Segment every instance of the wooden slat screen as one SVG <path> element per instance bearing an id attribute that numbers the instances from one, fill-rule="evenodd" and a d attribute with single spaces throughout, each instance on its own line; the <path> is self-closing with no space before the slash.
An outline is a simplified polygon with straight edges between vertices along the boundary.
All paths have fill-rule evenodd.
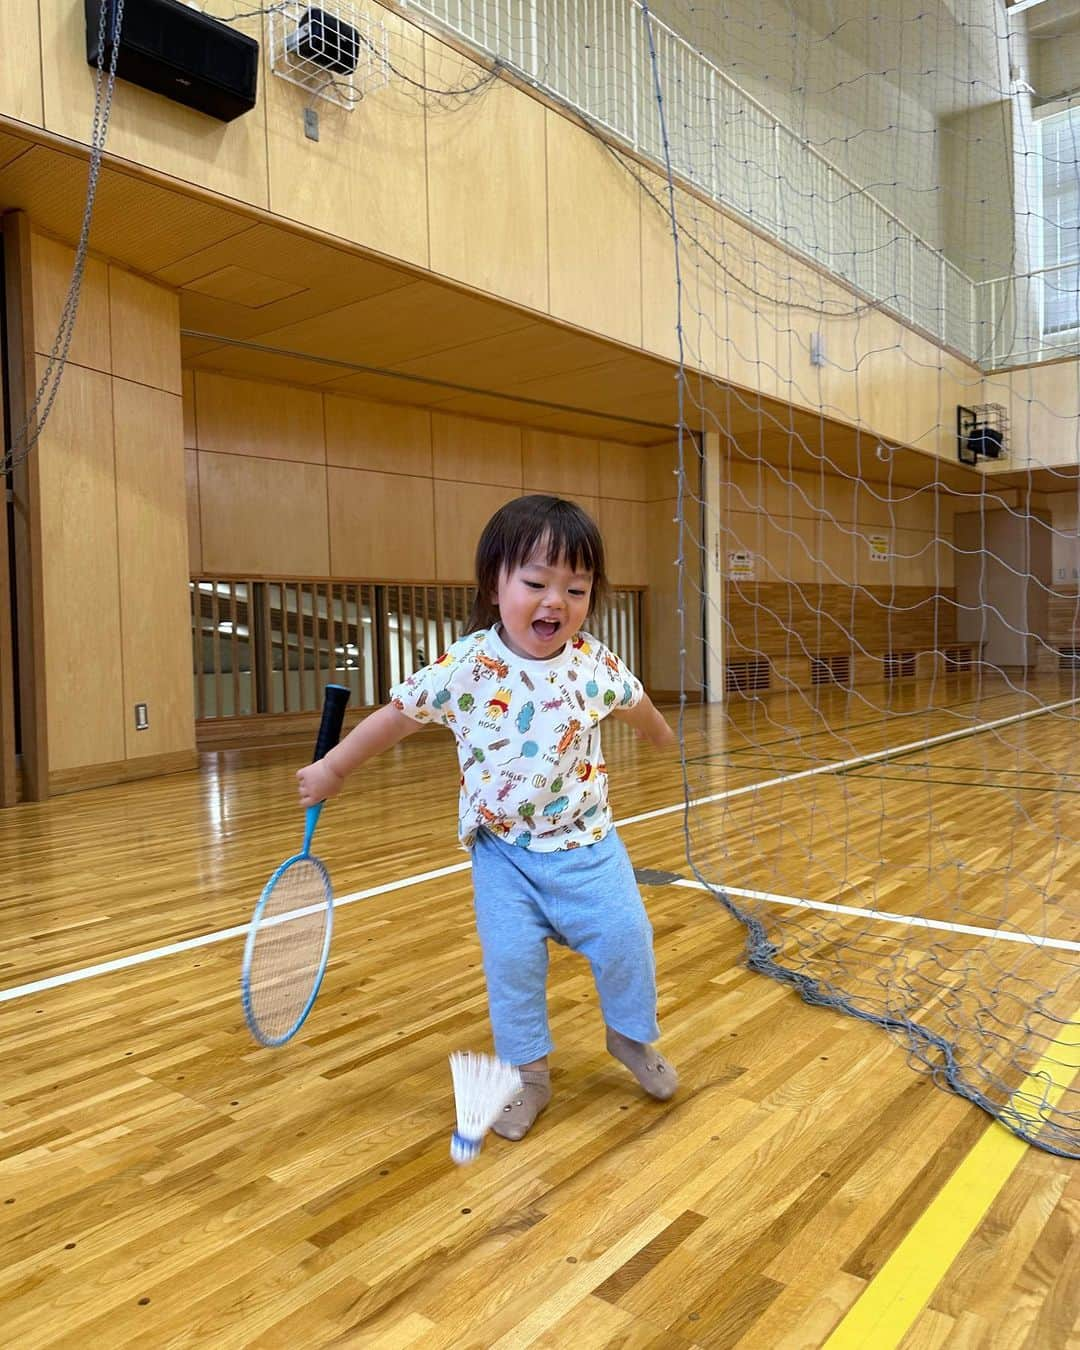
<path id="1" fill-rule="evenodd" d="M 199 576 L 190 581 L 195 713 L 197 721 L 318 712 L 327 682 L 350 687 L 352 708 L 374 707 L 385 700 L 390 686 L 436 658 L 464 633 L 476 588 L 469 584 L 375 583 L 334 579 L 218 578 Z M 619 588 L 589 622 L 589 628 L 639 673 L 645 667 L 644 588 Z"/>

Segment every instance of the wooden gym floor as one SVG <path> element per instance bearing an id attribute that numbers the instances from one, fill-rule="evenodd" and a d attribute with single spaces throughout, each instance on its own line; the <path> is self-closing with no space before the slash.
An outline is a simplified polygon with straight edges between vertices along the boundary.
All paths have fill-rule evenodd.
<path id="1" fill-rule="evenodd" d="M 362 770 L 325 813 L 317 842 L 341 896 L 377 891 L 338 910 L 331 966 L 316 1008 L 298 1039 L 277 1052 L 257 1047 L 246 1032 L 236 995 L 242 936 L 183 945 L 244 923 L 269 869 L 300 842 L 292 779 L 303 746 L 207 756 L 199 772 L 61 798 L 0 813 L 0 992 L 177 943 L 171 954 L 0 1001 L 0 1325 L 5 1346 L 421 1346 L 1062 1347 L 1080 1344 L 1080 1172 L 1075 1164 L 1022 1145 L 975 1107 L 932 1086 L 879 1029 L 816 1007 L 742 965 L 743 929 L 704 891 L 660 879 L 643 887 L 655 930 L 665 1048 L 683 1077 L 673 1103 L 652 1102 L 604 1051 L 601 1021 L 585 963 L 556 948 L 548 994 L 556 1043 L 553 1103 L 522 1144 L 490 1137 L 476 1165 L 457 1170 L 447 1156 L 453 1116 L 447 1052 L 490 1044 L 466 863 L 454 842 L 456 775 L 449 736 L 430 731 Z M 986 735 L 726 799 L 694 814 L 702 870 L 743 888 L 857 904 L 868 877 L 883 909 L 948 913 L 944 897 L 913 885 L 931 801 L 935 834 L 946 849 L 1029 877 L 1049 832 L 1067 837 L 1054 892 L 1077 894 L 1077 813 L 1048 788 L 1077 768 L 1075 706 Z M 977 697 L 982 720 L 1009 717 L 1031 706 L 1021 695 L 951 676 L 935 689 L 938 710 L 914 717 L 913 694 L 891 693 L 891 721 L 838 692 L 686 714 L 692 793 L 721 792 L 954 730 Z M 617 819 L 677 806 L 684 793 L 677 755 L 658 756 L 610 722 L 604 734 Z M 637 867 L 689 876 L 677 810 L 621 827 Z M 1076 907 L 1040 909 L 1021 886 L 1013 921 L 1073 942 L 1080 935 Z M 1001 887 L 965 890 L 963 922 L 999 924 Z M 1077 1006 L 1074 952 L 1057 994 Z M 1042 697 L 1065 700 L 1073 691 L 1048 679 Z"/>

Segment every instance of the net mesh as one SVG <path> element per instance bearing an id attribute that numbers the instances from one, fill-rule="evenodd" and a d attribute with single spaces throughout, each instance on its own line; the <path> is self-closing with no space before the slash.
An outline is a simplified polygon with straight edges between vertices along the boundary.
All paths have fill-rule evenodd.
<path id="1" fill-rule="evenodd" d="M 329 879 L 321 864 L 306 856 L 291 861 L 272 878 L 251 934 L 245 967 L 245 1008 L 254 1033 L 265 1042 L 273 1045 L 289 1038 L 303 1016 L 318 985 L 327 952 L 332 915 Z"/>
<path id="2" fill-rule="evenodd" d="M 1080 1156 L 1076 1071 L 1080 1064 L 1080 973 L 1077 912 L 1077 694 L 1069 651 L 1076 624 L 1076 369 L 1069 364 L 1065 397 L 1051 411 L 1030 376 L 1016 381 L 1004 368 L 1052 342 L 1051 317 L 1077 338 L 1076 286 L 1041 314 L 1021 306 L 1034 237 L 1046 224 L 1027 161 L 1042 140 L 1031 97 L 1010 85 L 1010 35 L 996 6 L 955 9 L 830 6 L 826 22 L 791 5 L 786 23 L 727 24 L 709 7 L 666 4 L 666 15 L 706 59 L 771 90 L 771 110 L 787 107 L 793 135 L 774 133 L 774 155 L 736 149 L 739 214 L 765 232 L 751 232 L 691 191 L 685 169 L 744 135 L 739 114 L 712 117 L 664 52 L 670 31 L 642 9 L 660 131 L 677 283 L 682 376 L 682 584 L 684 635 L 705 637 L 704 661 L 684 663 L 685 690 L 727 700 L 704 735 L 686 718 L 687 852 L 695 875 L 747 926 L 749 963 L 816 1002 L 877 1023 L 901 1042 L 913 1063 L 1044 1148 Z M 1046 454 L 1048 424 L 1065 453 Z M 976 467 L 956 472 L 958 448 Z M 978 286 L 1000 271 L 1013 283 Z M 1067 172 L 1076 197 L 1076 153 Z"/>
<path id="3" fill-rule="evenodd" d="M 1080 19 L 1047 4 L 1012 14 L 991 0 L 690 2 L 636 0 L 424 0 L 408 5 L 573 110 L 638 185 L 650 299 L 671 316 L 662 351 L 679 365 L 679 558 L 687 849 L 693 875 L 746 925 L 750 964 L 817 1002 L 879 1024 L 906 1048 L 911 1062 L 1045 1149 L 1080 1157 L 1080 962 L 1077 721 L 1080 660 L 1078 489 L 1080 190 L 1078 180 Z"/>

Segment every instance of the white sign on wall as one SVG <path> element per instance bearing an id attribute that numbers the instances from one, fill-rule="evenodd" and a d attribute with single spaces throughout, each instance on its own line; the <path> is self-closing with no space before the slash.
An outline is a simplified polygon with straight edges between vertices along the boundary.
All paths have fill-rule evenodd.
<path id="1" fill-rule="evenodd" d="M 737 581 L 755 580 L 755 563 L 754 554 L 747 550 L 732 550 L 727 553 L 728 579 Z"/>
<path id="2" fill-rule="evenodd" d="M 888 535 L 875 534 L 867 536 L 870 561 L 883 563 L 888 561 L 891 555 L 890 541 Z"/>

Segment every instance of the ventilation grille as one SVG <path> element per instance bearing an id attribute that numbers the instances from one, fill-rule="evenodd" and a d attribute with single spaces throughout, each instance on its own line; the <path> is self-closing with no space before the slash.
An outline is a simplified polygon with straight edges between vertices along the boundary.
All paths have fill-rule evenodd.
<path id="1" fill-rule="evenodd" d="M 842 654 L 823 655 L 810 658 L 810 680 L 812 685 L 820 685 L 833 683 L 845 686 L 850 685 L 851 673 L 851 658 L 849 653 Z"/>
<path id="2" fill-rule="evenodd" d="M 908 678 L 914 678 L 916 673 L 916 657 L 914 651 L 895 651 L 884 654 L 884 677 L 886 681 Z"/>
<path id="3" fill-rule="evenodd" d="M 764 659 L 728 663 L 725 667 L 725 682 L 727 691 L 742 693 L 769 689 L 770 685 L 771 670 L 769 661 Z"/>
<path id="4" fill-rule="evenodd" d="M 953 647 L 945 649 L 943 653 L 944 661 L 944 668 L 947 674 L 962 671 L 969 671 L 973 669 L 973 652 L 971 647 Z"/>
<path id="5" fill-rule="evenodd" d="M 1058 648 L 1058 670 L 1065 672 L 1075 672 L 1080 671 L 1080 647 L 1070 646 Z"/>

